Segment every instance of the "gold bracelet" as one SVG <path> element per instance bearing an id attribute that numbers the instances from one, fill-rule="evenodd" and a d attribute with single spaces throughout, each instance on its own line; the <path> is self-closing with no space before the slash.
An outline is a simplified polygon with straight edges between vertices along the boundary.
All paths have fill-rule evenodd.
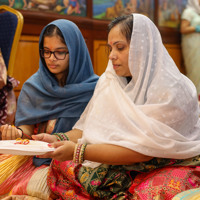
<path id="1" fill-rule="evenodd" d="M 81 149 L 79 157 L 79 164 L 82 164 L 84 160 L 84 155 L 87 144 L 83 144 L 81 147 Z"/>
<path id="2" fill-rule="evenodd" d="M 77 149 L 79 144 L 77 143 L 75 146 L 73 156 L 73 162 L 76 163 L 76 159 Z"/>

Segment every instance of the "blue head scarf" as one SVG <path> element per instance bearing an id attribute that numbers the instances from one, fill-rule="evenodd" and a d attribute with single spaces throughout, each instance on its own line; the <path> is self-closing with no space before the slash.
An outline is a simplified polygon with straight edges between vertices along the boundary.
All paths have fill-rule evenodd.
<path id="1" fill-rule="evenodd" d="M 57 121 L 53 132 L 64 132 L 69 131 L 78 119 L 92 96 L 98 77 L 98 76 L 94 74 L 90 56 L 85 41 L 79 29 L 73 22 L 64 19 L 60 19 L 52 22 L 45 27 L 41 32 L 39 44 L 40 48 L 43 47 L 43 34 L 47 26 L 53 24 L 59 28 L 62 33 L 69 52 L 69 70 L 65 86 L 64 87 L 60 87 L 56 79 L 49 71 L 45 65 L 44 59 L 40 57 L 39 70 L 26 81 L 23 86 L 19 96 L 16 115 L 16 120 L 15 122 L 16 126 L 35 124 L 53 119 L 57 119 Z"/>

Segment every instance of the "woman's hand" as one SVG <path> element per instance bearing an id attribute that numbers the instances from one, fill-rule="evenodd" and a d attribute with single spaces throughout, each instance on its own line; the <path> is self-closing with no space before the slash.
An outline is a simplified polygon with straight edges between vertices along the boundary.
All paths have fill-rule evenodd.
<path id="1" fill-rule="evenodd" d="M 46 133 L 42 133 L 37 135 L 32 135 L 32 137 L 34 140 L 48 142 L 48 143 L 52 143 L 57 142 L 57 139 L 55 135 L 51 135 Z"/>
<path id="2" fill-rule="evenodd" d="M 6 124 L 7 125 L 3 125 L 0 127 L 1 135 L 2 140 L 14 140 L 18 138 L 22 137 L 22 131 L 13 126 Z"/>
<path id="3" fill-rule="evenodd" d="M 50 147 L 54 147 L 55 149 L 55 151 L 46 153 L 46 154 L 38 156 L 38 157 L 43 158 L 51 158 L 62 162 L 65 161 L 69 160 L 73 160 L 74 149 L 76 144 L 74 142 L 70 141 L 59 141 L 61 142 L 57 142 L 49 144 Z"/>

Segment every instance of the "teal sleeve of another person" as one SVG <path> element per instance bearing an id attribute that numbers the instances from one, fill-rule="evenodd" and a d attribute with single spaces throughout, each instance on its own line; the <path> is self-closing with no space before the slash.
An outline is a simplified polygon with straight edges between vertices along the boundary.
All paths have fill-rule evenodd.
<path id="1" fill-rule="evenodd" d="M 197 32 L 200 32 L 200 25 L 197 25 L 195 28 L 196 33 Z"/>

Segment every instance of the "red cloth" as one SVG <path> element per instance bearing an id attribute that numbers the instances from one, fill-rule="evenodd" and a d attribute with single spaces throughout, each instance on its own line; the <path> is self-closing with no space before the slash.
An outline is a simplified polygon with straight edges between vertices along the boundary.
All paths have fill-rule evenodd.
<path id="1" fill-rule="evenodd" d="M 129 192 L 133 194 L 134 198 L 133 199 L 139 200 L 143 199 L 147 200 L 158 199 L 170 200 L 177 194 L 183 191 L 200 187 L 200 168 L 199 166 L 195 167 L 173 166 L 169 166 L 151 171 L 153 172 L 144 173 L 137 175 L 132 184 L 129 190 Z"/>

